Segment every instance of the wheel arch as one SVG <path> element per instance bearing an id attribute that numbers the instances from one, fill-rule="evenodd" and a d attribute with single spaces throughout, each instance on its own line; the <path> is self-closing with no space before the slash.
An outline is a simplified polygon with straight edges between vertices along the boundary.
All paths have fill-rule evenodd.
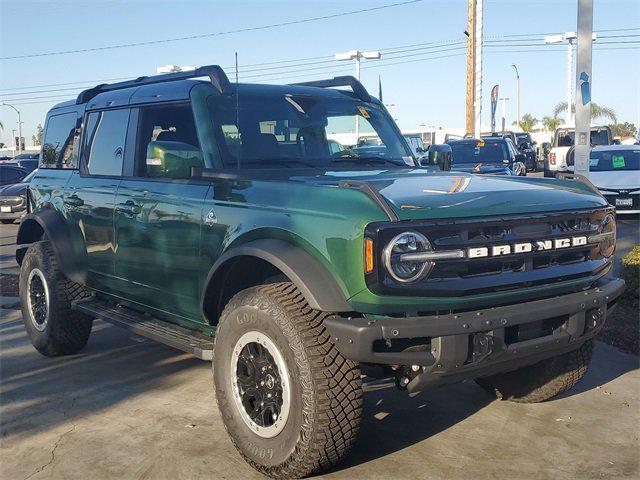
<path id="1" fill-rule="evenodd" d="M 252 272 L 262 269 L 264 279 L 282 275 L 297 286 L 311 308 L 322 311 L 345 312 L 352 310 L 342 289 L 332 274 L 315 258 L 303 248 L 283 240 L 270 238 L 254 240 L 229 249 L 221 255 L 211 268 L 207 276 L 201 297 L 201 313 L 211 323 L 215 323 L 224 306 L 225 286 L 229 284 L 229 277 L 232 271 L 240 265 Z"/>
<path id="2" fill-rule="evenodd" d="M 16 240 L 17 247 L 16 252 L 16 262 L 21 265 L 29 245 L 40 240 L 46 239 L 51 243 L 60 268 L 66 277 L 78 283 L 84 283 L 86 276 L 86 251 L 80 231 L 74 233 L 71 227 L 65 219 L 58 211 L 48 208 L 34 213 L 30 213 L 25 216 L 20 224 Z"/>

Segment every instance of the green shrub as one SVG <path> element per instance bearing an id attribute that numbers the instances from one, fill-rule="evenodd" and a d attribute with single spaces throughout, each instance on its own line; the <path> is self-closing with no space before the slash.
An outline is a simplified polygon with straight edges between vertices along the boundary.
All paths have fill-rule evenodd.
<path id="1" fill-rule="evenodd" d="M 622 262 L 623 268 L 622 275 L 626 283 L 627 287 L 624 297 L 625 300 L 634 305 L 638 305 L 640 297 L 640 246 L 636 246 L 633 250 L 623 257 Z"/>

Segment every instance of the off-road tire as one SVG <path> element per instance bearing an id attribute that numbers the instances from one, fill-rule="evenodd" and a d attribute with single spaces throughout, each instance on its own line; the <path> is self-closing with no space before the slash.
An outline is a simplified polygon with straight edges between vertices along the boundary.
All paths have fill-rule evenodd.
<path id="1" fill-rule="evenodd" d="M 329 314 L 311 309 L 297 288 L 288 281 L 249 288 L 235 295 L 226 306 L 218 323 L 215 340 L 213 370 L 216 397 L 226 430 L 235 446 L 246 461 L 258 471 L 273 478 L 300 478 L 327 470 L 339 462 L 348 452 L 356 440 L 362 411 L 362 384 L 358 365 L 344 358 L 333 345 L 322 322 Z M 291 379 L 291 398 L 289 414 L 283 430 L 272 438 L 261 438 L 245 424 L 233 397 L 231 355 L 238 339 L 248 331 L 257 331 L 268 336 L 281 352 Z"/>
<path id="2" fill-rule="evenodd" d="M 30 245 L 24 257 L 21 268 L 19 284 L 23 321 L 32 345 L 42 354 L 50 357 L 73 354 L 81 350 L 87 343 L 92 327 L 93 319 L 75 311 L 71 310 L 71 301 L 89 296 L 88 292 L 83 286 L 71 281 L 60 271 L 56 257 L 51 245 L 48 241 L 39 241 Z M 30 313 L 27 299 L 28 293 L 28 280 L 30 273 L 35 268 L 42 272 L 47 285 L 49 300 L 49 316 L 43 331 L 38 330 L 35 326 Z"/>
<path id="3" fill-rule="evenodd" d="M 577 349 L 559 356 L 544 360 L 533 365 L 521 368 L 517 370 L 488 377 L 476 379 L 477 383 L 489 393 L 495 395 L 498 399 L 521 403 L 536 403 L 545 401 L 559 394 L 572 388 L 585 374 L 592 355 L 593 345 L 593 340 L 588 340 Z"/>

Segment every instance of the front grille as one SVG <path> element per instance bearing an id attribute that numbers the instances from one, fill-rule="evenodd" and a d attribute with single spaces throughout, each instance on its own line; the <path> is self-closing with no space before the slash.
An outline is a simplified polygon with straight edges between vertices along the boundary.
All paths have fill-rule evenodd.
<path id="1" fill-rule="evenodd" d="M 17 207 L 22 205 L 24 201 L 22 197 L 18 196 L 3 196 L 1 197 L 0 198 L 0 206 L 6 206 Z"/>
<path id="2" fill-rule="evenodd" d="M 410 284 L 399 284 L 387 275 L 383 266 L 365 277 L 369 288 L 377 293 L 401 295 L 448 296 L 461 296 L 492 292 L 506 291 L 520 288 L 590 277 L 606 270 L 609 262 L 600 256 L 597 248 L 590 244 L 553 250 L 542 250 L 502 256 L 438 261 L 426 279 Z M 401 231 L 414 230 L 421 232 L 429 239 L 435 251 L 481 247 L 588 235 L 595 232 L 606 214 L 612 210 L 604 210 L 498 217 L 482 219 L 462 219 L 427 222 L 405 222 L 398 224 L 370 225 L 366 235 L 373 237 L 380 251 L 393 236 Z M 380 256 L 376 265 L 382 265 Z"/>

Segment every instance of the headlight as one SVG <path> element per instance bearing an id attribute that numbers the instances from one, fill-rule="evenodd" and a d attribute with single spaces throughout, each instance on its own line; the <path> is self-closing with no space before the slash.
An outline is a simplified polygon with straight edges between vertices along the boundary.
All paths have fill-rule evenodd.
<path id="1" fill-rule="evenodd" d="M 603 219 L 600 225 L 598 234 L 593 237 L 596 237 L 600 252 L 603 257 L 608 258 L 612 256 L 615 250 L 616 242 L 616 222 L 613 214 L 607 214 Z"/>
<path id="2" fill-rule="evenodd" d="M 383 260 L 386 268 L 391 277 L 397 281 L 403 283 L 407 283 L 414 282 L 426 276 L 433 269 L 434 262 L 420 259 L 417 254 L 431 252 L 432 250 L 431 244 L 425 236 L 416 232 L 404 232 L 394 237 L 385 248 L 383 252 Z"/>

